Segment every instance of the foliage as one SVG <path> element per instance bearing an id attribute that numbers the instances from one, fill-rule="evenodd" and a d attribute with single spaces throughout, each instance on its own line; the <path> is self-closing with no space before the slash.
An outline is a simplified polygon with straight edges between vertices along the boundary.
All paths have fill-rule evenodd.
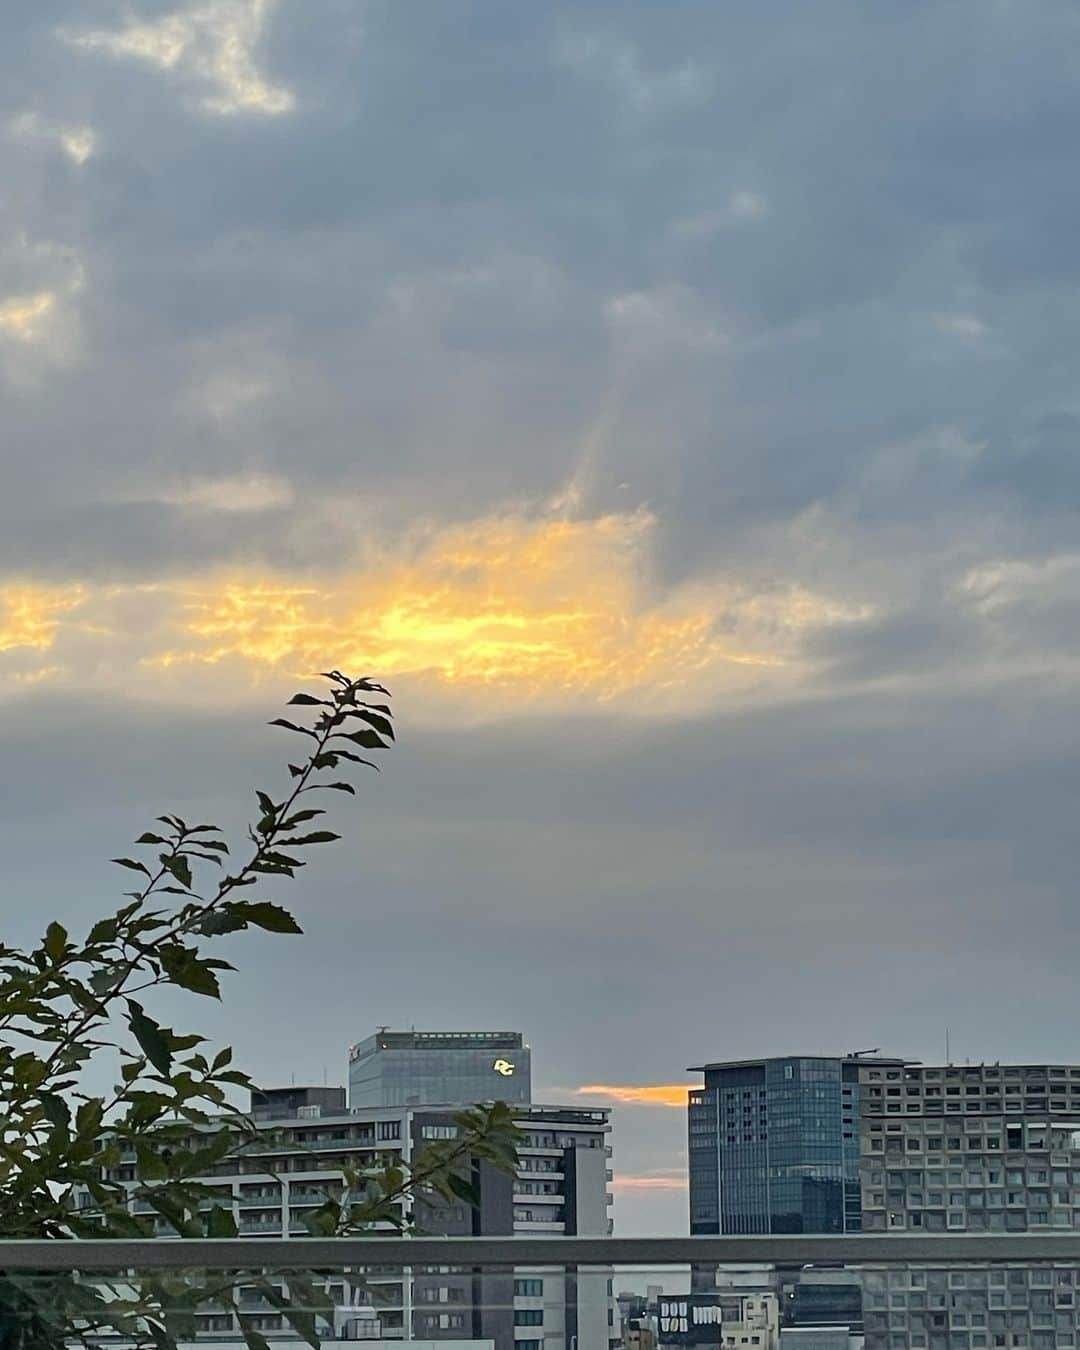
<path id="1" fill-rule="evenodd" d="M 290 784 L 277 798 L 259 789 L 246 860 L 233 870 L 229 847 L 217 827 L 163 814 L 136 842 L 136 855 L 112 860 L 139 881 L 115 913 L 94 923 L 81 943 L 54 921 L 32 951 L 0 946 L 0 1239 L 152 1237 L 158 1215 L 181 1237 L 229 1237 L 237 1234 L 228 1193 L 206 1179 L 225 1159 L 251 1145 L 256 1127 L 230 1104 L 230 1095 L 251 1085 L 225 1048 L 212 1055 L 201 1036 L 179 1032 L 159 1022 L 147 1006 L 155 991 L 169 986 L 218 1000 L 222 973 L 234 968 L 213 953 L 215 938 L 254 928 L 285 935 L 302 932 L 290 911 L 250 890 L 267 878 L 294 878 L 308 849 L 340 838 L 321 824 L 326 812 L 311 793 L 355 793 L 341 769 L 376 766 L 365 754 L 385 749 L 395 737 L 387 691 L 379 684 L 332 671 L 323 694 L 298 693 L 289 701 L 306 721 L 276 718 L 271 724 L 305 740 L 306 756 L 288 765 Z M 427 1148 L 409 1164 L 390 1157 L 373 1169 L 344 1170 L 344 1187 L 313 1214 L 310 1229 L 321 1236 L 363 1231 L 378 1223 L 408 1230 L 418 1195 L 470 1200 L 472 1160 L 483 1158 L 508 1171 L 515 1167 L 514 1127 L 506 1106 L 488 1106 L 461 1114 L 458 1140 Z M 145 1277 L 119 1291 L 73 1281 L 49 1291 L 53 1311 L 43 1324 L 30 1282 L 0 1272 L 0 1340 L 20 1345 L 55 1341 L 57 1326 L 85 1335 L 101 1324 L 161 1347 L 172 1344 L 190 1320 L 193 1284 L 170 1290 L 167 1280 Z M 105 1062 L 118 1079 L 107 1093 L 93 1092 L 86 1079 Z M 245 1326 L 254 1347 L 259 1335 Z"/>

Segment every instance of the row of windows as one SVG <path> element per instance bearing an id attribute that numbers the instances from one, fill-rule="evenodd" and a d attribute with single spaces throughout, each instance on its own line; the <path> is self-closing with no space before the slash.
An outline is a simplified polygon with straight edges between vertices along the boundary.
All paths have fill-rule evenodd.
<path id="1" fill-rule="evenodd" d="M 1052 1185 L 1062 1187 L 1071 1184 L 1080 1188 L 1080 1170 L 1033 1168 L 967 1168 L 940 1169 L 870 1170 L 865 1174 L 870 1185 L 909 1186 L 932 1185 L 1000 1185 L 1003 1178 L 1007 1185 Z"/>
<path id="2" fill-rule="evenodd" d="M 461 1330 L 465 1325 L 465 1313 L 455 1313 L 427 1314 L 417 1315 L 417 1320 L 422 1330 L 449 1329 Z"/>
<path id="3" fill-rule="evenodd" d="M 886 1270 L 866 1270 L 862 1278 L 863 1288 L 868 1291 L 899 1288 L 926 1289 L 932 1292 L 961 1289 L 1047 1287 L 1057 1285 L 1080 1286 L 1080 1266 L 1017 1266 L 1005 1267 L 995 1266 L 961 1270 L 946 1270 L 899 1266 Z"/>
<path id="4" fill-rule="evenodd" d="M 1062 1322 L 1071 1324 L 1077 1312 L 1072 1289 L 1030 1289 L 1023 1286 L 1018 1288 L 983 1288 L 930 1292 L 922 1289 L 901 1291 L 867 1290 L 864 1295 L 864 1306 L 869 1309 L 897 1311 L 904 1310 L 940 1312 L 951 1320 L 972 1325 L 986 1325 L 989 1315 L 990 1325 L 1017 1325 L 1034 1312 L 1043 1321 L 1048 1313 L 1060 1317 Z M 1068 1300 L 1063 1306 L 1062 1299 L 1065 1295 Z"/>
<path id="5" fill-rule="evenodd" d="M 895 1081 L 903 1079 L 908 1081 L 975 1080 L 997 1080 L 1003 1078 L 1009 1080 L 1042 1081 L 1048 1077 L 1052 1079 L 1080 1078 L 1080 1066 L 979 1066 L 973 1067 L 926 1068 L 916 1067 L 885 1070 L 875 1069 L 863 1070 L 862 1080 L 879 1081 Z"/>
<path id="6" fill-rule="evenodd" d="M 867 1209 L 862 1216 L 862 1224 L 867 1231 L 872 1230 L 916 1228 L 940 1232 L 946 1229 L 975 1232 L 1026 1232 L 1033 1228 L 1080 1229 L 1080 1210 L 1034 1210 L 1019 1208 L 1014 1210 L 997 1210 L 979 1211 L 955 1210 L 944 1212 L 931 1210 L 919 1212 L 890 1211 L 883 1213 Z"/>
<path id="7" fill-rule="evenodd" d="M 1080 1192 L 1060 1191 L 1052 1193 L 1044 1190 L 984 1190 L 947 1191 L 919 1188 L 910 1188 L 906 1190 L 870 1191 L 866 1194 L 865 1201 L 868 1208 L 882 1208 L 887 1202 L 890 1207 L 931 1208 L 948 1206 L 959 1208 L 1046 1207 L 1052 1204 L 1061 1207 L 1080 1206 Z"/>

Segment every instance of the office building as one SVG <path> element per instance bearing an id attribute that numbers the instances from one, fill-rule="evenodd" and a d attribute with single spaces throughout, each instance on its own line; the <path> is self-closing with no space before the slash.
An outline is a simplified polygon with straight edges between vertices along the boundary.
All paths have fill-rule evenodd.
<path id="1" fill-rule="evenodd" d="M 697 1232 L 1035 1233 L 1080 1230 L 1080 1067 L 1063 1065 L 922 1065 L 908 1061 L 851 1056 L 837 1059 L 780 1059 L 705 1065 L 705 1085 L 691 1092 L 689 1115 L 691 1228 Z M 949 1268 L 924 1265 L 862 1270 L 861 1311 L 866 1350 L 989 1350 L 993 1347 L 1070 1348 L 1080 1345 L 1080 1266 L 1059 1263 Z M 842 1283 L 811 1288 L 804 1273 L 781 1303 L 790 1330 L 847 1322 L 856 1333 L 854 1300 Z M 852 1142 L 858 1189 L 852 1193 Z"/>
<path id="2" fill-rule="evenodd" d="M 349 1104 L 352 1108 L 434 1105 L 466 1105 L 498 1099 L 513 1104 L 531 1102 L 531 1055 L 522 1035 L 516 1032 L 450 1032 L 396 1031 L 380 1027 L 373 1035 L 349 1048 Z"/>
<path id="3" fill-rule="evenodd" d="M 352 1337 L 393 1340 L 488 1341 L 498 1350 L 552 1350 L 556 1347 L 607 1347 L 617 1339 L 610 1272 L 583 1270 L 569 1277 L 557 1265 L 483 1273 L 445 1268 L 366 1273 L 364 1288 L 341 1275 L 331 1291 Z M 232 1213 L 241 1236 L 289 1237 L 307 1234 L 303 1219 L 344 1187 L 343 1165 L 366 1169 L 387 1158 L 409 1161 L 430 1142 L 454 1136 L 453 1108 L 401 1107 L 343 1109 L 343 1088 L 292 1088 L 253 1091 L 251 1113 L 261 1138 L 216 1166 L 206 1180 L 232 1191 Z M 512 1177 L 482 1162 L 474 1174 L 480 1201 L 423 1210 L 423 1229 L 450 1235 L 609 1235 L 610 1123 L 606 1109 L 524 1105 L 515 1116 L 523 1133 L 518 1176 Z M 254 1318 L 254 1328 L 270 1340 L 292 1339 L 280 1311 L 260 1301 L 254 1290 L 239 1305 Z M 200 1338 L 222 1339 L 235 1330 L 231 1315 L 222 1311 L 199 1314 Z M 163 1238 L 176 1235 L 168 1221 L 158 1215 L 154 1229 Z M 131 1160 L 118 1169 L 119 1180 L 135 1182 Z M 136 1212 L 153 1213 L 145 1201 L 135 1201 Z"/>
<path id="4" fill-rule="evenodd" d="M 792 1057 L 712 1063 L 690 1071 L 704 1073 L 704 1085 L 690 1091 L 688 1118 L 691 1234 L 848 1233 L 861 1231 L 859 1152 L 860 1072 L 871 1063 L 903 1070 L 903 1061 L 845 1057 Z"/>

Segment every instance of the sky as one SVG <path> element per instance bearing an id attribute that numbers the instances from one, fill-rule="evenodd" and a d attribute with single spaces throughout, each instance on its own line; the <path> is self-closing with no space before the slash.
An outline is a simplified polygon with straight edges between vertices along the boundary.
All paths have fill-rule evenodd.
<path id="1" fill-rule="evenodd" d="M 122 886 L 107 863 L 163 809 L 244 827 L 254 784 L 273 790 L 291 747 L 264 723 L 330 665 L 383 680 L 394 692 L 399 743 L 334 813 L 343 837 L 281 894 L 305 927 L 302 939 L 246 934 L 221 1005 L 189 1000 L 175 1016 L 223 1041 L 260 1081 L 344 1079 L 346 1046 L 382 1024 L 440 1029 L 520 1028 L 532 1043 L 537 1097 L 614 1106 L 616 1232 L 686 1232 L 684 1088 L 704 1059 L 870 1049 L 921 1058 L 984 1059 L 1074 1059 L 1080 594 L 1080 187 L 1075 170 L 1080 13 L 1065 0 L 672 1 L 509 5 L 503 0 L 40 0 L 0 16 L 0 820 L 6 940 L 30 940 L 55 916 L 76 927 L 109 910 Z"/>

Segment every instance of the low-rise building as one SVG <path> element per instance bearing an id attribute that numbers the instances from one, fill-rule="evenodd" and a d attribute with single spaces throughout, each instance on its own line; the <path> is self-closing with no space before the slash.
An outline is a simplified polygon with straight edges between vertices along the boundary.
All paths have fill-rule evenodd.
<path id="1" fill-rule="evenodd" d="M 205 1179 L 231 1192 L 231 1211 L 242 1236 L 290 1237 L 307 1234 L 305 1218 L 344 1188 L 344 1167 L 363 1169 L 385 1160 L 410 1161 L 430 1142 L 453 1138 L 455 1107 L 343 1109 L 343 1089 L 286 1088 L 253 1092 L 252 1113 L 260 1138 L 215 1166 Z M 330 1292 L 336 1306 L 351 1312 L 352 1338 L 490 1340 L 498 1350 L 553 1350 L 553 1346 L 606 1347 L 618 1340 L 610 1271 L 584 1270 L 568 1275 L 556 1265 L 482 1274 L 445 1267 L 366 1272 L 362 1281 L 334 1280 Z M 518 1175 L 513 1178 L 483 1162 L 473 1171 L 480 1201 L 423 1210 L 423 1228 L 447 1235 L 606 1235 L 610 1233 L 610 1112 L 595 1108 L 523 1105 L 515 1115 L 523 1134 Z M 253 1289 L 241 1294 L 241 1306 L 264 1337 L 289 1336 L 283 1315 Z M 200 1313 L 200 1331 L 214 1339 L 234 1325 L 228 1312 Z M 154 1227 L 163 1238 L 175 1231 L 165 1218 L 156 1215 Z M 134 1160 L 121 1164 L 119 1179 L 135 1182 Z M 135 1209 L 150 1216 L 152 1208 L 145 1200 L 133 1202 Z"/>

